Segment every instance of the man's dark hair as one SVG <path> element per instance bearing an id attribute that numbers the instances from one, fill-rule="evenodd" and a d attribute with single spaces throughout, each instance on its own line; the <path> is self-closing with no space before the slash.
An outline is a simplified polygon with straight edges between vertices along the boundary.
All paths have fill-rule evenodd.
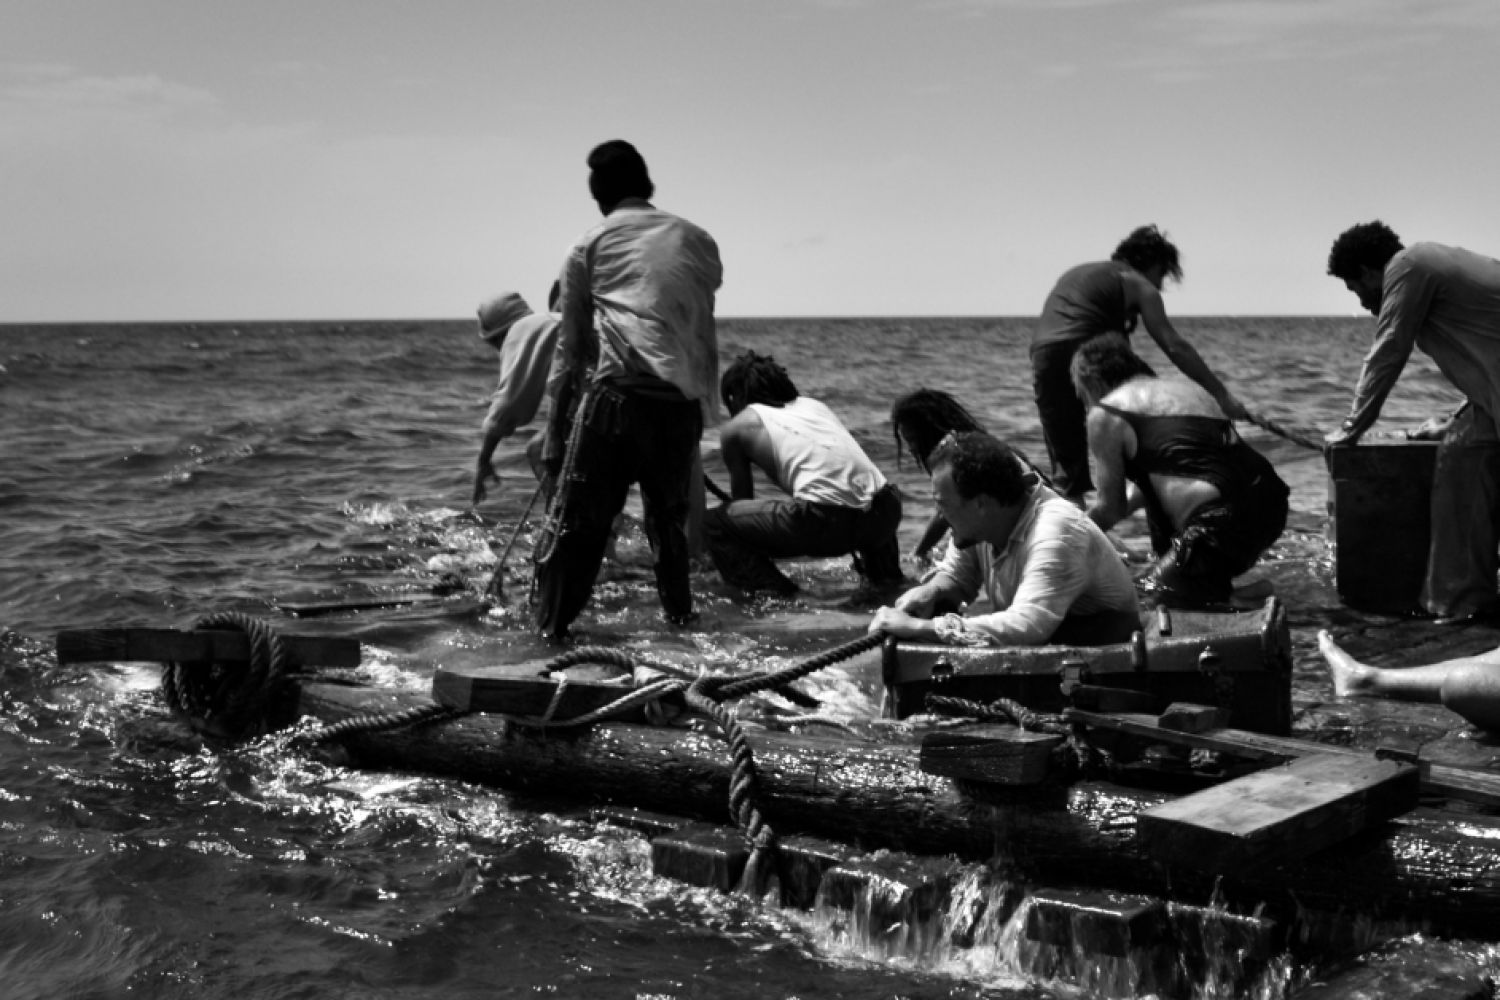
<path id="1" fill-rule="evenodd" d="M 651 180 L 643 157 L 628 141 L 615 139 L 597 145 L 589 154 L 586 164 L 590 167 L 589 184 L 590 193 L 606 212 L 624 199 L 633 197 L 649 200 L 654 193 L 654 185 Z"/>
<path id="2" fill-rule="evenodd" d="M 1352 226 L 1337 237 L 1329 253 L 1327 268 L 1328 274 L 1346 281 L 1358 279 L 1364 266 L 1382 272 L 1391 259 L 1405 248 L 1397 234 L 1381 221 L 1375 220 L 1370 222 Z"/>
<path id="3" fill-rule="evenodd" d="M 1143 272 L 1157 265 L 1162 266 L 1164 275 L 1178 281 L 1182 279 L 1178 248 L 1154 225 L 1139 226 L 1118 244 L 1112 256 L 1113 260 L 1125 262 L 1138 271 Z"/>
<path id="4" fill-rule="evenodd" d="M 1103 396 L 1130 379 L 1141 376 L 1155 376 L 1153 369 L 1132 350 L 1126 337 L 1115 332 L 1088 339 L 1075 353 L 1070 365 L 1070 376 L 1081 398 L 1085 387 L 1092 388 L 1097 395 Z"/>
<path id="5" fill-rule="evenodd" d="M 560 280 L 554 280 L 549 290 L 547 307 L 549 312 L 556 312 L 561 293 L 561 287 Z"/>
<path id="6" fill-rule="evenodd" d="M 752 350 L 747 350 L 736 358 L 724 372 L 721 378 L 721 398 L 732 413 L 737 413 L 746 406 L 753 403 L 779 407 L 798 398 L 799 393 L 785 369 L 769 355 L 760 355 Z"/>
<path id="7" fill-rule="evenodd" d="M 983 494 L 991 497 L 1004 506 L 1016 506 L 1023 502 L 1031 487 L 1028 469 L 1014 449 L 983 431 L 971 431 L 948 436 L 941 441 L 930 456 L 933 472 L 945 466 L 950 468 L 955 488 L 961 498 L 968 499 Z"/>
<path id="8" fill-rule="evenodd" d="M 982 427 L 967 409 L 948 393 L 938 390 L 920 388 L 898 398 L 892 406 L 890 417 L 896 444 L 898 468 L 904 444 L 910 446 L 913 457 L 924 472 L 930 472 L 928 461 L 933 450 L 946 435 L 955 432 L 981 431 Z"/>

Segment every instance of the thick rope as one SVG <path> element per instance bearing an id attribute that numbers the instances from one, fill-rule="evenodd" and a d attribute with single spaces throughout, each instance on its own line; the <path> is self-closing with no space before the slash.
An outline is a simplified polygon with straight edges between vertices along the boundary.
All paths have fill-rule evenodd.
<path id="1" fill-rule="evenodd" d="M 765 821 L 758 808 L 758 777 L 752 750 L 743 727 L 727 708 L 707 693 L 710 678 L 705 674 L 687 688 L 685 698 L 689 707 L 714 720 L 729 743 L 733 765 L 729 799 L 730 812 L 743 837 L 750 854 L 743 882 L 754 891 L 759 887 L 769 857 L 776 847 L 776 838 L 773 830 Z"/>
<path id="2" fill-rule="evenodd" d="M 544 491 L 544 487 L 539 484 L 528 501 L 506 545 L 499 558 L 492 576 L 484 593 L 498 598 L 503 596 L 503 579 L 507 560 L 538 499 Z"/>
<path id="3" fill-rule="evenodd" d="M 1325 451 L 1325 444 L 1300 433 L 1290 430 L 1262 415 L 1246 411 L 1249 422 L 1287 440 L 1306 448 L 1320 452 Z"/>
<path id="4" fill-rule="evenodd" d="M 987 703 L 983 703 L 941 695 L 929 694 L 925 700 L 925 706 L 930 713 L 987 721 L 995 719 L 1008 719 L 1024 730 L 1068 734 L 1073 727 L 1061 716 L 1038 713 L 1012 699 L 1002 697 Z"/>
<path id="5" fill-rule="evenodd" d="M 296 742 L 307 744 L 319 744 L 354 734 L 387 731 L 457 718 L 467 713 L 463 710 L 436 704 L 413 707 L 402 711 L 381 713 L 369 713 L 351 717 L 335 724 L 301 734 L 297 738 Z"/>
<path id="6" fill-rule="evenodd" d="M 199 618 L 192 627 L 196 630 L 238 630 L 250 639 L 251 656 L 244 667 L 213 661 L 175 662 L 165 665 L 162 684 L 163 696 L 173 711 L 185 717 L 195 730 L 218 738 L 237 739 L 265 733 L 268 721 L 268 710 L 272 695 L 284 677 L 287 654 L 279 635 L 266 622 L 238 612 L 222 612 Z"/>

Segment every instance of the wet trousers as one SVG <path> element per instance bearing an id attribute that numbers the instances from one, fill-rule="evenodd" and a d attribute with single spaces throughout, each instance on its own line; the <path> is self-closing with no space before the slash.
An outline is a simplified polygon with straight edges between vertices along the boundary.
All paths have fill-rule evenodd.
<path id="1" fill-rule="evenodd" d="M 1086 408 L 1078 396 L 1071 379 L 1070 364 L 1082 342 L 1073 341 L 1036 347 L 1031 350 L 1034 396 L 1051 467 L 1050 476 L 1054 490 L 1065 496 L 1075 498 L 1094 488 L 1090 476 L 1086 423 Z"/>
<path id="2" fill-rule="evenodd" d="M 1439 617 L 1500 613 L 1500 596 L 1497 592 L 1497 573 L 1500 569 L 1500 442 L 1491 416 L 1472 404 L 1455 418 L 1438 447 L 1431 498 L 1431 530 L 1427 571 L 1422 592 L 1422 604 Z"/>
<path id="3" fill-rule="evenodd" d="M 888 484 L 877 492 L 868 511 L 789 498 L 736 500 L 711 509 L 705 514 L 704 533 L 711 558 L 725 582 L 745 590 L 792 594 L 799 587 L 774 565 L 774 558 L 836 556 L 853 553 L 860 575 L 877 587 L 904 582 L 896 533 L 902 517 L 902 504 L 893 487 Z"/>
<path id="4" fill-rule="evenodd" d="M 1151 523 L 1153 546 L 1159 558 L 1139 583 L 1141 591 L 1165 606 L 1188 608 L 1227 603 L 1233 592 L 1233 578 L 1249 570 L 1283 532 L 1288 512 L 1288 487 L 1274 475 L 1261 475 L 1238 497 L 1202 504 L 1187 519 L 1180 534 L 1169 536 L 1164 525 Z"/>
<path id="5" fill-rule="evenodd" d="M 532 596 L 534 622 L 540 634 L 560 639 L 589 600 L 615 517 L 622 512 L 632 483 L 640 486 L 644 525 L 653 556 L 657 590 L 664 612 L 671 621 L 683 623 L 693 615 L 687 524 L 703 423 L 699 403 L 683 398 L 673 399 L 622 391 L 606 383 L 591 384 L 578 407 L 557 491 L 549 506 L 547 524 L 534 552 L 536 565 Z"/>

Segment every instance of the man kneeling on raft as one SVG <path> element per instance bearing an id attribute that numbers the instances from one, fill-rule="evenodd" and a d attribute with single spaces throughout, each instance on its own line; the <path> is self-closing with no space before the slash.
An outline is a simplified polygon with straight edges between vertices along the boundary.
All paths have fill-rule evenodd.
<path id="1" fill-rule="evenodd" d="M 931 578 L 877 611 L 868 630 L 916 641 L 974 645 L 1099 645 L 1128 641 L 1140 625 L 1133 580 L 1107 537 L 1079 508 L 1047 487 L 1010 447 L 981 431 L 950 435 L 933 450 L 929 461 L 936 506 L 952 531 L 952 544 Z M 984 589 L 994 610 L 966 617 L 961 610 Z"/>
<path id="2" fill-rule="evenodd" d="M 746 591 L 766 591 L 788 596 L 799 589 L 772 561 L 781 557 L 854 555 L 855 566 L 869 588 L 894 590 L 905 584 L 896 533 L 902 518 L 902 504 L 894 489 L 831 410 L 821 402 L 800 394 L 783 367 L 772 358 L 747 350 L 721 376 L 721 396 L 732 417 L 721 429 L 722 456 L 730 476 L 732 500 L 705 513 L 704 535 L 712 560 L 725 581 Z M 787 496 L 755 499 L 752 467 L 759 467 Z"/>
<path id="3" fill-rule="evenodd" d="M 1289 490 L 1267 460 L 1243 441 L 1219 403 L 1205 389 L 1183 378 L 1158 378 L 1120 335 L 1109 334 L 1082 345 L 1070 365 L 1077 392 L 1088 407 L 1088 443 L 1098 488 L 1087 514 L 1105 531 L 1144 503 L 1156 562 L 1139 583 L 1143 592 L 1170 607 L 1206 607 L 1230 601 L 1234 577 L 1247 572 L 1280 535 L 1287 519 Z"/>

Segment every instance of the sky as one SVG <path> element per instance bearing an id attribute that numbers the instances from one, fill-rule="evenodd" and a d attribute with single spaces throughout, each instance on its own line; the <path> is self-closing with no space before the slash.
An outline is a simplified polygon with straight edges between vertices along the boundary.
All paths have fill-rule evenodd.
<path id="1" fill-rule="evenodd" d="M 1357 315 L 1357 301 L 1324 270 L 1330 241 L 1348 225 L 1380 217 L 1407 241 L 1434 240 L 1500 255 L 1500 4 L 1493 0 L 200 0 L 5 0 L 0 26 L 0 322 L 463 318 L 489 294 L 515 289 L 540 306 L 569 246 L 600 217 L 587 193 L 585 155 L 603 139 L 628 138 L 644 154 L 657 187 L 655 204 L 699 223 L 717 239 L 725 269 L 719 316 L 1035 316 L 1056 276 L 1074 264 L 1105 258 L 1135 225 L 1157 223 L 1181 249 L 1185 281 L 1166 290 L 1172 315 Z"/>

